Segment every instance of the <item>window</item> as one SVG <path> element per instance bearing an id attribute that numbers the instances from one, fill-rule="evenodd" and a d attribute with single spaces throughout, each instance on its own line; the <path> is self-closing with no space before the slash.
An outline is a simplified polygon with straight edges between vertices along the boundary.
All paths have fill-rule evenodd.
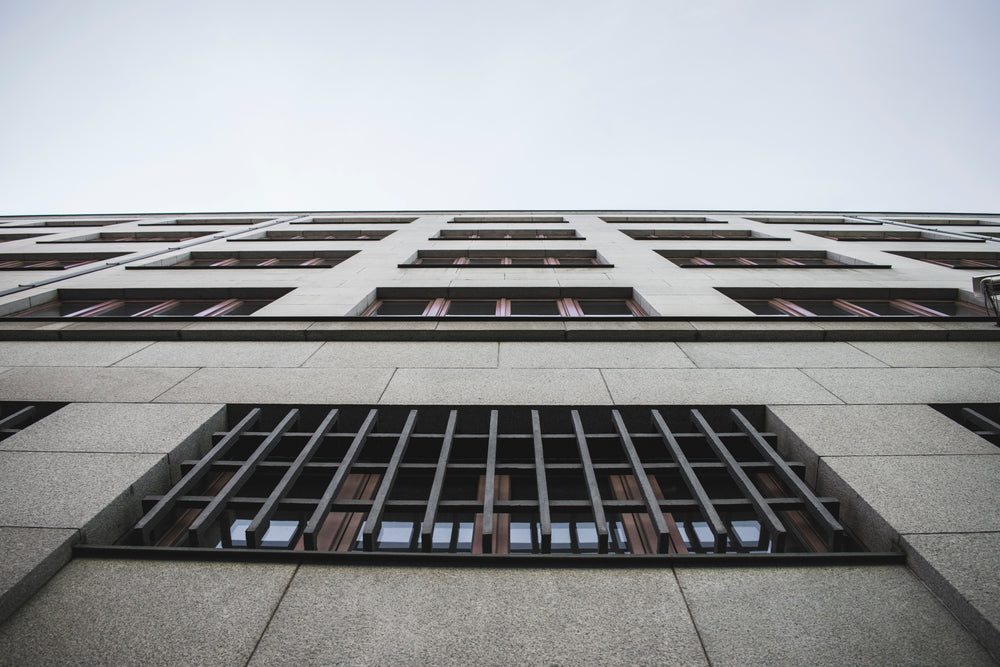
<path id="1" fill-rule="evenodd" d="M 32 403 L 10 402 L 0 402 L 0 440 L 5 439 L 54 412 L 66 404 L 60 403 Z"/>
<path id="2" fill-rule="evenodd" d="M 457 216 L 448 222 L 452 224 L 489 223 L 503 223 L 507 224 L 514 223 L 542 224 L 557 223 L 564 223 L 568 222 L 562 216 Z"/>
<path id="3" fill-rule="evenodd" d="M 784 224 L 807 225 L 821 224 L 840 225 L 878 225 L 881 223 L 859 220 L 848 219 L 842 216 L 813 217 L 783 216 L 781 217 L 748 217 L 745 219 L 767 224 Z"/>
<path id="4" fill-rule="evenodd" d="M 214 446 L 169 492 L 146 503 L 147 512 L 119 543 L 136 546 L 240 548 L 333 552 L 416 552 L 446 554 L 604 554 L 617 557 L 648 554 L 728 554 L 747 559 L 755 554 L 855 551 L 863 550 L 836 518 L 837 500 L 817 497 L 802 480 L 803 465 L 784 461 L 775 450 L 775 434 L 763 431 L 763 408 L 585 407 L 534 408 L 307 406 L 230 406 L 228 429 L 214 434 Z"/>
<path id="5" fill-rule="evenodd" d="M 1000 447 L 1000 402 L 990 404 L 944 404 L 931 406 L 951 419 L 959 423 L 994 445 Z"/>
<path id="6" fill-rule="evenodd" d="M 430 238 L 429 240 L 562 240 L 570 239 L 581 240 L 585 238 L 577 235 L 576 229 L 510 229 L 506 230 L 486 229 L 478 230 L 470 229 L 464 230 L 446 229 L 440 231 L 438 235 Z"/>
<path id="7" fill-rule="evenodd" d="M 291 241 L 378 241 L 392 234 L 394 230 L 303 230 L 289 231 L 277 230 L 266 232 L 265 236 L 254 238 L 231 238 L 227 240 L 233 242 L 256 241 L 270 241 L 274 240 Z"/>
<path id="8" fill-rule="evenodd" d="M 806 250 L 746 252 L 726 250 L 711 251 L 655 250 L 658 254 L 683 268 L 873 268 L 890 268 L 890 265 L 876 265 L 821 251 L 810 251 Z"/>
<path id="9" fill-rule="evenodd" d="M 33 254 L 22 253 L 18 254 L 0 254 L 0 270 L 65 270 L 85 265 L 91 263 L 123 256 L 128 253 L 78 254 Z"/>
<path id="10" fill-rule="evenodd" d="M 68 218 L 67 219 L 45 220 L 21 220 L 3 223 L 3 227 L 33 227 L 37 226 L 50 227 L 92 227 L 112 225 L 131 222 L 135 222 L 135 219 L 90 219 Z"/>
<path id="11" fill-rule="evenodd" d="M 149 222 L 140 222 L 138 226 L 173 225 L 189 225 L 193 226 L 210 225 L 250 225 L 269 221 L 275 218 L 227 218 L 221 217 L 219 218 L 181 218 L 169 221 L 156 220 Z"/>
<path id="12" fill-rule="evenodd" d="M 295 225 L 308 224 L 352 224 L 356 225 L 371 224 L 407 224 L 412 222 L 418 218 L 412 217 L 313 217 L 309 219 L 301 221 L 295 221 L 289 224 Z"/>
<path id="13" fill-rule="evenodd" d="M 875 299 L 857 298 L 741 298 L 735 300 L 758 315 L 771 316 L 814 317 L 822 316 L 855 317 L 987 317 L 985 309 L 972 304 L 954 300 L 887 298 Z"/>
<path id="14" fill-rule="evenodd" d="M 102 232 L 98 234 L 68 239 L 60 239 L 48 241 L 42 241 L 42 243 L 132 243 L 161 242 L 181 242 L 212 234 L 210 232 L 174 232 L 170 231 L 156 232 Z"/>
<path id="15" fill-rule="evenodd" d="M 727 222 L 701 216 L 639 216 L 601 216 L 600 219 L 608 223 L 631 223 L 654 224 L 664 223 L 675 224 L 704 224 L 708 223 L 721 224 L 727 224 Z"/>
<path id="16" fill-rule="evenodd" d="M 0 243 L 34 238 L 42 236 L 46 236 L 46 234 L 24 234 L 15 233 L 11 234 L 0 234 Z"/>
<path id="17" fill-rule="evenodd" d="M 984 242 L 980 239 L 964 238 L 957 238 L 949 236 L 937 235 L 931 232 L 896 230 L 888 231 L 824 230 L 822 231 L 809 231 L 803 232 L 813 235 L 838 241 L 855 242 L 865 241 L 870 242 L 889 241 L 912 242 Z"/>
<path id="18" fill-rule="evenodd" d="M 244 316 L 253 313 L 291 290 L 285 289 L 258 288 L 251 290 L 221 290 L 217 289 L 189 290 L 123 290 L 93 290 L 60 290 L 54 300 L 14 313 L 9 317 L 20 318 L 170 317 L 201 317 Z"/>
<path id="19" fill-rule="evenodd" d="M 701 241 L 710 240 L 750 241 L 767 240 L 790 240 L 787 238 L 780 238 L 765 236 L 749 230 L 730 230 L 726 229 L 714 230 L 684 230 L 662 229 L 646 229 L 632 230 L 626 229 L 620 231 L 635 240 L 656 240 L 665 241 L 669 240 L 678 241 L 697 240 Z"/>
<path id="20" fill-rule="evenodd" d="M 609 267 L 614 266 L 601 260 L 593 250 L 565 251 L 490 251 L 420 251 L 410 262 L 398 265 L 407 268 L 447 267 L 468 268 L 481 267 L 485 268 L 532 267 Z"/>
<path id="21" fill-rule="evenodd" d="M 891 254 L 918 260 L 947 268 L 974 270 L 993 270 L 1000 269 L 1000 253 L 975 252 L 963 253 L 926 252 L 928 253 L 895 252 Z"/>
<path id="22" fill-rule="evenodd" d="M 987 219 L 969 218 L 886 218 L 889 220 L 916 225 L 941 226 L 995 226 L 1000 225 L 1000 219 L 991 220 Z"/>
<path id="23" fill-rule="evenodd" d="M 257 251 L 250 252 L 190 252 L 158 260 L 148 264 L 128 266 L 128 269 L 258 269 L 283 268 L 332 268 L 358 252 L 356 251 L 286 251 L 272 253 Z"/>
<path id="24" fill-rule="evenodd" d="M 582 298 L 562 297 L 558 298 L 412 298 L 384 298 L 378 300 L 364 312 L 365 316 L 410 316 L 433 317 L 466 316 L 503 317 L 642 317 L 647 314 L 630 298 Z"/>

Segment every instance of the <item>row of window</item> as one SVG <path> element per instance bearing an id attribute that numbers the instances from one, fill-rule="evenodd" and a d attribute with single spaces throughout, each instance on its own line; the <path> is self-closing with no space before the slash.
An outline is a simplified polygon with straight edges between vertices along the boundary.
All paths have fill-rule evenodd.
<path id="1" fill-rule="evenodd" d="M 479 229 L 457 230 L 445 229 L 428 239 L 436 241 L 514 240 L 585 240 L 574 229 L 519 229 L 515 230 Z M 759 241 L 763 240 L 788 241 L 788 237 L 775 237 L 749 230 L 706 230 L 632 229 L 619 231 L 635 240 L 691 241 Z M 227 240 L 237 242 L 278 240 L 291 241 L 378 241 L 392 234 L 392 230 L 272 230 L 257 238 L 231 238 Z M 877 232 L 833 231 L 809 231 L 805 233 L 832 240 L 851 242 L 867 241 L 920 242 L 984 242 L 982 238 L 948 237 L 920 231 L 881 231 Z M 158 231 L 154 232 L 104 232 L 86 237 L 71 239 L 44 240 L 39 243 L 85 243 L 184 242 L 208 235 L 213 232 L 180 232 Z M 44 236 L 36 234 L 0 234 L 0 242 Z M 998 233 L 978 232 L 980 236 L 1000 237 Z"/>
<path id="2" fill-rule="evenodd" d="M 590 298 L 586 297 L 525 298 L 509 297 L 485 298 L 440 298 L 379 298 L 363 312 L 364 316 L 379 317 L 643 317 L 648 315 L 634 299 L 621 297 Z M 917 298 L 751 297 L 731 296 L 734 300 L 759 316 L 812 317 L 988 317 L 987 311 L 977 305 L 947 298 Z M 152 317 L 209 317 L 250 315 L 276 299 L 271 297 L 185 298 L 61 298 L 12 314 L 17 318 Z"/>
<path id="3" fill-rule="evenodd" d="M 831 267 L 886 268 L 890 265 L 874 265 L 852 261 L 847 263 L 824 251 L 802 251 L 786 254 L 776 251 L 756 253 L 725 253 L 691 255 L 688 251 L 655 250 L 659 254 L 682 268 L 784 268 Z M 510 254 L 482 251 L 475 254 L 468 252 L 429 256 L 420 251 L 411 262 L 398 265 L 402 267 L 540 267 L 552 266 L 573 267 L 611 267 L 592 251 L 552 251 L 547 254 Z M 170 265 L 157 264 L 131 268 L 326 268 L 335 266 L 357 251 L 300 252 L 287 251 L 270 257 L 260 253 L 195 253 L 191 257 Z M 22 254 L 0 255 L 0 270 L 51 270 L 70 269 L 93 262 L 124 256 L 128 253 L 76 254 L 72 253 Z M 894 254 L 952 269 L 983 270 L 1000 269 L 1000 253 L 899 253 Z"/>

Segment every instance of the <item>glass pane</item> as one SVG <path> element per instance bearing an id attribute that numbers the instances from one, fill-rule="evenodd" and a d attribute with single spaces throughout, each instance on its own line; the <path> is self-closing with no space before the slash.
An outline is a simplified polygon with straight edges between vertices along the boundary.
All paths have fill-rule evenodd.
<path id="1" fill-rule="evenodd" d="M 538 525 L 532 522 L 511 522 L 510 527 L 510 550 L 512 553 L 517 552 L 532 552 L 533 546 L 540 543 L 540 538 L 538 533 L 539 529 Z"/>
<path id="2" fill-rule="evenodd" d="M 633 314 L 628 305 L 624 300 L 581 300 L 577 302 L 585 315 L 621 315 L 630 316 Z"/>
<path id="3" fill-rule="evenodd" d="M 479 301 L 451 301 L 448 306 L 446 315 L 483 315 L 492 316 L 496 314 L 496 310 L 497 304 L 495 300 L 483 300 Z"/>
<path id="4" fill-rule="evenodd" d="M 415 533 L 415 526 L 418 525 L 413 522 L 393 521 L 383 521 L 378 540 L 379 549 L 386 550 L 408 550 Z"/>
<path id="5" fill-rule="evenodd" d="M 565 266 L 570 265 L 574 266 L 579 265 L 584 266 L 589 265 L 593 265 L 595 262 L 593 258 L 577 258 L 566 257 L 558 259 L 558 263 Z"/>
<path id="6" fill-rule="evenodd" d="M 470 265 L 491 265 L 500 264 L 504 261 L 502 257 L 471 257 L 466 261 Z"/>
<path id="7" fill-rule="evenodd" d="M 422 315 L 431 301 L 427 300 L 391 301 L 387 300 L 382 302 L 375 313 L 377 315 L 387 316 L 398 315 Z"/>
<path id="8" fill-rule="evenodd" d="M 525 301 L 511 300 L 511 315 L 528 315 L 543 316 L 552 315 L 556 316 L 560 315 L 559 307 L 555 300 L 539 300 Z"/>
<path id="9" fill-rule="evenodd" d="M 767 299 L 738 299 L 738 303 L 747 308 L 758 315 L 770 315 L 787 316 L 789 315 L 771 305 Z"/>

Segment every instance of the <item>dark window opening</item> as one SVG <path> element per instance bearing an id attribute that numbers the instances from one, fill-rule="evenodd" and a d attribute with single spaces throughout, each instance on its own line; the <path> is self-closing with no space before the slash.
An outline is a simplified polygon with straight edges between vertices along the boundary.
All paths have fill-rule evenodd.
<path id="1" fill-rule="evenodd" d="M 89 318 L 112 317 L 213 317 L 250 315 L 271 302 L 275 298 L 177 298 L 65 299 L 60 298 L 13 314 L 9 317 L 22 318 Z"/>
<path id="2" fill-rule="evenodd" d="M 426 317 L 453 316 L 526 317 L 597 317 L 601 316 L 642 317 L 647 315 L 632 298 L 605 298 L 601 299 L 562 297 L 558 298 L 522 298 L 460 299 L 437 298 L 433 299 L 379 299 L 364 311 L 364 316 L 422 316 Z"/>
<path id="3" fill-rule="evenodd" d="M 1000 402 L 990 404 L 940 404 L 931 406 L 946 416 L 967 428 L 994 445 L 1000 447 Z"/>
<path id="4" fill-rule="evenodd" d="M 767 316 L 800 317 L 821 317 L 825 316 L 856 317 L 988 317 L 985 309 L 973 304 L 955 300 L 939 299 L 930 299 L 802 298 L 735 298 L 738 302 L 758 315 Z"/>
<path id="5" fill-rule="evenodd" d="M 66 404 L 62 403 L 40 403 L 10 402 L 0 402 L 0 440 L 4 440 L 30 425 L 51 414 Z"/>
<path id="6" fill-rule="evenodd" d="M 409 552 L 468 554 L 691 554 L 820 553 L 864 550 L 837 520 L 837 500 L 818 497 L 803 483 L 804 465 L 783 460 L 775 451 L 775 434 L 762 430 L 762 408 L 531 408 L 307 406 L 230 406 L 230 427 L 214 435 L 212 449 L 200 460 L 182 462 L 183 478 L 163 495 L 144 499 L 144 516 L 120 543 L 129 545 L 322 551 Z"/>

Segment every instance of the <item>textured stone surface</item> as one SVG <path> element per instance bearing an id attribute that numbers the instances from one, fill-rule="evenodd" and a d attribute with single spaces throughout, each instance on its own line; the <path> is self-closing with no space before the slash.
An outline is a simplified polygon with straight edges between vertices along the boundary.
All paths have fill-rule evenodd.
<path id="1" fill-rule="evenodd" d="M 614 402 L 620 404 L 664 403 L 669 404 L 757 404 L 765 403 L 790 404 L 811 403 L 815 404 L 840 403 L 838 399 L 799 370 L 781 369 L 703 369 L 625 370 L 607 369 L 602 372 Z"/>
<path id="2" fill-rule="evenodd" d="M 254 342 L 250 341 L 166 342 L 155 343 L 117 364 L 119 366 L 174 367 L 296 367 L 301 365 L 322 345 L 317 342 Z"/>
<path id="3" fill-rule="evenodd" d="M 72 529 L 59 529 L 0 527 L 0 623 L 71 559 L 71 545 L 78 540 L 79 533 Z"/>
<path id="4" fill-rule="evenodd" d="M 125 358 L 152 343 L 147 341 L 137 342 L 41 341 L 10 341 L 0 343 L 0 365 L 11 366 L 108 366 Z"/>
<path id="5" fill-rule="evenodd" d="M 997 562 L 1000 551 L 1000 532 L 987 533 L 945 534 L 910 534 L 902 536 L 902 544 L 908 555 L 910 565 L 921 579 L 941 598 L 963 623 L 980 637 L 996 658 L 1000 659 L 1000 567 Z"/>
<path id="6" fill-rule="evenodd" d="M 353 367 L 468 368 L 495 368 L 497 364 L 497 342 L 452 342 L 448 343 L 391 341 L 377 342 L 344 341 L 326 343 L 304 363 L 306 367 Z"/>
<path id="7" fill-rule="evenodd" d="M 838 567 L 760 568 L 678 568 L 676 573 L 709 658 L 713 666 L 780 665 L 992 665 L 989 655 L 907 569 L 903 567 Z"/>
<path id="8" fill-rule="evenodd" d="M 80 528 L 87 542 L 109 542 L 115 540 L 133 522 L 139 518 L 141 496 L 165 489 L 169 478 L 166 456 L 156 454 L 132 454 L 21 452 L 0 451 L 0 477 L 4 482 L 0 487 L 0 526 L 64 528 Z"/>
<path id="9" fill-rule="evenodd" d="M 192 373 L 192 368 L 83 368 L 61 367 L 35 367 L 31 368 L 14 368 L 4 373 L 0 388 L 0 400 L 88 401 L 93 402 L 149 402 Z"/>
<path id="10" fill-rule="evenodd" d="M 519 368 L 688 368 L 694 366 L 674 342 L 622 342 L 618 343 L 578 342 L 549 343 L 544 342 L 501 342 L 500 347 L 500 366 Z"/>
<path id="11" fill-rule="evenodd" d="M 225 410 L 223 405 L 175 404 L 75 403 L 66 406 L 8 438 L 0 442 L 0 450 L 25 451 L 131 453 L 153 453 L 168 454 L 174 479 L 179 479 L 179 462 L 185 459 L 198 458 L 207 450 L 213 431 L 224 429 Z"/>
<path id="12" fill-rule="evenodd" d="M 886 368 L 882 369 L 811 369 L 803 371 L 846 403 L 923 403 L 946 402 L 993 402 L 1000 396 L 1000 375 L 984 368 Z"/>
<path id="13" fill-rule="evenodd" d="M 463 665 L 536 664 L 705 665 L 706 661 L 672 572 L 668 569 L 602 569 L 374 568 L 357 567 L 300 566 L 251 661 L 252 665 L 409 664 Z"/>
<path id="14" fill-rule="evenodd" d="M 348 369 L 298 368 L 290 369 L 263 368 L 241 369 L 212 368 L 199 370 L 156 400 L 164 402 L 221 402 L 332 403 L 336 402 L 359 403 L 372 403 L 377 402 L 392 373 L 392 369 Z"/>
<path id="15" fill-rule="evenodd" d="M 858 342 L 854 346 L 894 367 L 980 367 L 1000 365 L 1000 342 Z"/>
<path id="16" fill-rule="evenodd" d="M 822 459 L 819 466 L 817 487 L 820 494 L 837 496 L 846 501 L 842 508 L 842 517 L 872 548 L 887 549 L 899 533 L 934 533 L 1000 531 L 1000 457 L 993 455 L 969 456 L 965 455 L 830 457 Z M 860 496 L 861 502 L 852 502 L 852 496 Z M 886 524 L 892 529 L 887 536 L 884 531 Z M 866 531 L 878 531 L 872 535 L 865 535 Z"/>
<path id="17" fill-rule="evenodd" d="M 596 370 L 568 369 L 547 370 L 527 369 L 399 369 L 393 376 L 379 402 L 391 404 L 592 404 L 607 404 L 611 402 L 600 372 Z"/>
<path id="18" fill-rule="evenodd" d="M 834 456 L 954 454 L 975 454 L 1000 455 L 1000 449 L 927 405 L 869 405 L 789 406 L 771 407 L 768 429 L 779 433 L 779 445 L 794 458 L 807 464 L 807 479 L 814 481 L 819 457 Z"/>
<path id="19" fill-rule="evenodd" d="M 884 363 L 845 343 L 822 343 L 800 342 L 772 343 L 741 343 L 708 342 L 704 343 L 680 343 L 681 350 L 699 367 L 706 368 L 804 368 L 827 367 L 885 367 Z"/>
<path id="20" fill-rule="evenodd" d="M 295 569 L 292 565 L 77 559 L 70 563 L 0 628 L 0 664 L 15 666 L 31 664 L 56 665 L 77 664 L 136 665 L 244 665 Z"/>

